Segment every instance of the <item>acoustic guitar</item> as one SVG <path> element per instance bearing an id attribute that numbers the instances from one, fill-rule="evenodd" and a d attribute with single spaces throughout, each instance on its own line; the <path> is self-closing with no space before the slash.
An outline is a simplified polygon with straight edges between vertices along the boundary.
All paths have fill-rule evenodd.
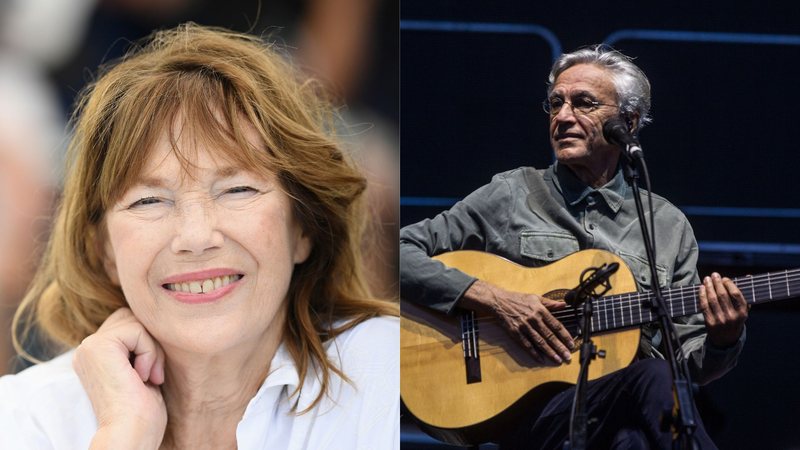
<path id="1" fill-rule="evenodd" d="M 577 381 L 579 367 L 577 351 L 571 362 L 560 365 L 536 363 L 490 316 L 481 316 L 469 311 L 451 316 L 408 302 L 401 302 L 401 395 L 403 403 L 425 431 L 442 441 L 463 445 L 489 441 L 511 424 L 518 414 L 536 415 L 555 394 Z M 527 268 L 491 254 L 473 251 L 459 251 L 442 254 L 433 258 L 477 278 L 512 291 L 534 293 L 555 300 L 562 300 L 566 292 L 578 284 L 580 273 L 586 268 L 617 262 L 621 267 L 610 279 L 612 288 L 607 295 L 595 301 L 591 327 L 595 343 L 607 356 L 591 361 L 589 379 L 595 379 L 625 367 L 633 361 L 638 348 L 641 325 L 657 319 L 650 308 L 652 293 L 639 293 L 631 271 L 617 255 L 601 250 L 583 250 L 544 267 Z M 800 294 L 800 268 L 733 279 L 749 304 L 789 298 Z M 698 285 L 662 290 L 671 317 L 690 315 L 699 311 Z M 576 340 L 577 348 L 582 308 L 568 308 L 554 313 Z"/>

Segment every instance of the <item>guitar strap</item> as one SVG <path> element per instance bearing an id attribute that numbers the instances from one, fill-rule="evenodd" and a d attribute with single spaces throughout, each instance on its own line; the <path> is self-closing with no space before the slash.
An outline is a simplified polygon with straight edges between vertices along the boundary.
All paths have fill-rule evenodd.
<path id="1" fill-rule="evenodd" d="M 526 168 L 523 172 L 529 192 L 526 198 L 526 204 L 534 213 L 548 223 L 554 224 L 570 232 L 578 241 L 580 250 L 590 248 L 589 238 L 578 222 L 569 212 L 563 195 L 553 186 L 548 186 L 545 180 L 545 176 L 550 169 L 542 169 Z"/>

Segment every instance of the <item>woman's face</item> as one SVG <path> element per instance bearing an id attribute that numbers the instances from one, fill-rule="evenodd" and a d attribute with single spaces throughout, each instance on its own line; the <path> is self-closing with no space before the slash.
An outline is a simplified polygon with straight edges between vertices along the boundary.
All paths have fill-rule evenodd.
<path id="1" fill-rule="evenodd" d="M 286 297 L 294 265 L 303 262 L 309 255 L 311 246 L 293 217 L 290 198 L 283 192 L 274 176 L 265 177 L 225 164 L 221 158 L 214 158 L 214 150 L 200 144 L 183 152 L 194 159 L 191 173 L 186 173 L 171 148 L 165 132 L 152 151 L 138 180 L 106 214 L 107 239 L 105 243 L 106 269 L 113 281 L 119 284 L 134 314 L 165 349 L 211 354 L 236 348 L 241 350 L 267 342 L 280 340 L 286 309 Z"/>

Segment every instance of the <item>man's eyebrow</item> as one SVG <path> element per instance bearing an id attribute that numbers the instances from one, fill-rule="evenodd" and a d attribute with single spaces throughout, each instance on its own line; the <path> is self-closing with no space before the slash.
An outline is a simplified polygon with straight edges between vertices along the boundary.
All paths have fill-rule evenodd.
<path id="1" fill-rule="evenodd" d="M 576 97 L 589 97 L 593 99 L 597 97 L 591 92 L 584 90 L 579 90 L 574 92 L 573 93 L 573 98 Z"/>

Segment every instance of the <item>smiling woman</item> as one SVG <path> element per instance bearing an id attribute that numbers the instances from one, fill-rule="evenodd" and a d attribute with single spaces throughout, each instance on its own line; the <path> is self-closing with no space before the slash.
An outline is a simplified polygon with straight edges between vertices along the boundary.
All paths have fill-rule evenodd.
<path id="1" fill-rule="evenodd" d="M 399 376 L 397 304 L 372 298 L 362 276 L 360 231 L 365 218 L 361 204 L 366 182 L 334 141 L 332 115 L 316 83 L 300 79 L 280 54 L 254 37 L 189 24 L 153 35 L 148 42 L 106 70 L 83 94 L 76 115 L 63 198 L 42 268 L 14 320 L 19 354 L 40 362 L 24 348 L 30 338 L 44 339 L 59 357 L 0 380 L 0 448 L 14 448 L 394 448 L 399 446 Z"/>

